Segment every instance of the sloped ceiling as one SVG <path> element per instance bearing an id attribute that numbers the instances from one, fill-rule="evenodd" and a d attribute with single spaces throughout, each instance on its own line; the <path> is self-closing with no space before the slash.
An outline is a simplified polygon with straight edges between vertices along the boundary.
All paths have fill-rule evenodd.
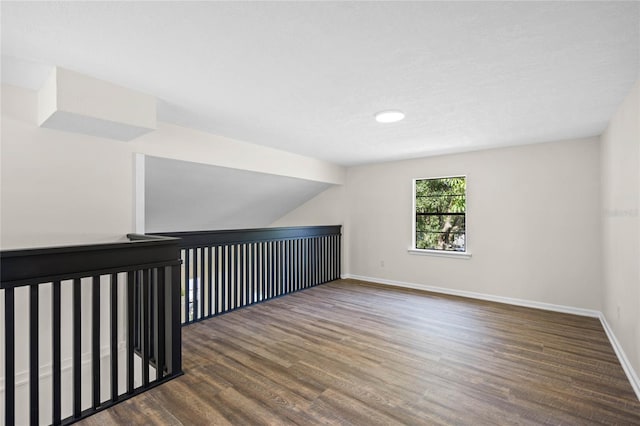
<path id="1" fill-rule="evenodd" d="M 388 1 L 372 2 L 51 2 L 1 2 L 3 75 L 15 84 L 29 84 L 41 74 L 37 67 L 56 65 L 153 95 L 161 100 L 157 110 L 161 120 L 345 165 L 392 160 L 495 147 L 600 135 L 638 76 L 640 55 L 640 2 L 627 1 L 405 2 Z M 400 109 L 406 113 L 406 120 L 386 126 L 373 121 L 373 114 L 383 109 Z M 31 61 L 36 69 L 29 71 L 21 59 Z"/>
<path id="2" fill-rule="evenodd" d="M 328 188 L 331 184 L 188 162 L 147 156 L 145 160 L 145 232 L 187 231 L 249 228 L 266 227 L 291 210 Z"/>

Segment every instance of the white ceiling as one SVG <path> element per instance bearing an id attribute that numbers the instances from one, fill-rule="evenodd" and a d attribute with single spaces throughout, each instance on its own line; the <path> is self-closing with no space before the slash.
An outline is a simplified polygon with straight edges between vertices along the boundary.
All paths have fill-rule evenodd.
<path id="1" fill-rule="evenodd" d="M 291 210 L 307 201 L 328 188 L 330 184 L 293 178 L 168 159 L 145 156 L 145 232 L 156 232 L 188 231 L 266 227 Z"/>
<path id="2" fill-rule="evenodd" d="M 3 81 L 33 87 L 49 65 L 57 65 L 154 95 L 161 99 L 158 119 L 346 165 L 485 148 L 599 135 L 638 76 L 640 57 L 640 2 L 602 2 L 81 2 L 2 2 Z M 384 109 L 401 109 L 407 118 L 399 123 L 385 125 L 374 122 L 373 114 Z"/>

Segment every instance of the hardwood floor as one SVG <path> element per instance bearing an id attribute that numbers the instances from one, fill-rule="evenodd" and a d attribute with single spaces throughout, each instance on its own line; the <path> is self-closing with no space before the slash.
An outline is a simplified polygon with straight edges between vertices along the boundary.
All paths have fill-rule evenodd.
<path id="1" fill-rule="evenodd" d="M 640 405 L 597 318 L 589 318 L 423 292 L 371 285 L 343 279 L 183 328 L 183 362 L 185 375 L 83 421 L 85 425 L 126 424 L 198 425 L 301 424 L 413 425 L 598 424 L 640 425 Z"/>

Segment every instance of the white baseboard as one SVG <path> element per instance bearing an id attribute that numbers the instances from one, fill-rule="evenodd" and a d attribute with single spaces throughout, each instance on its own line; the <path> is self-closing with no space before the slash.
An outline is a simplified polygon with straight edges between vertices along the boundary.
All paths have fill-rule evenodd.
<path id="1" fill-rule="evenodd" d="M 29 369 L 16 372 L 14 382 L 16 389 L 28 385 L 29 381 Z M 42 380 L 47 379 L 53 375 L 53 366 L 51 362 L 39 365 L 39 379 Z M 69 357 L 61 360 L 61 372 L 64 373 L 71 371 L 73 364 L 73 358 Z M 83 368 L 91 364 L 92 360 L 92 356 L 91 352 L 85 352 L 81 354 L 81 364 Z M 100 349 L 100 357 L 101 361 L 110 357 L 110 346 L 102 346 Z M 120 341 L 117 346 L 118 355 L 122 353 L 126 350 L 126 341 Z M 0 394 L 5 392 L 5 376 L 0 377 Z"/>
<path id="2" fill-rule="evenodd" d="M 506 297 L 460 290 L 430 286 L 422 284 L 405 282 L 379 278 L 348 274 L 343 274 L 342 279 L 350 279 L 386 285 L 421 290 L 437 293 L 464 297 L 532 308 L 596 318 L 599 319 L 625 373 L 637 397 L 640 401 L 640 379 L 626 356 L 624 351 L 608 323 L 603 313 L 599 311 L 562 305 L 551 304 L 547 303 Z"/>
<path id="3" fill-rule="evenodd" d="M 623 349 L 608 323 L 605 316 L 601 312 L 600 320 L 612 346 L 617 356 L 624 371 L 627 376 L 638 399 L 640 400 L 640 380 L 628 359 Z"/>
<path id="4" fill-rule="evenodd" d="M 366 281 L 381 284 L 414 289 L 450 295 L 502 303 L 545 310 L 572 314 L 589 317 L 600 318 L 601 314 L 599 311 L 568 306 L 551 304 L 547 303 L 507 297 L 446 288 L 432 286 L 421 284 L 404 282 L 378 278 L 347 274 L 342 278 Z"/>

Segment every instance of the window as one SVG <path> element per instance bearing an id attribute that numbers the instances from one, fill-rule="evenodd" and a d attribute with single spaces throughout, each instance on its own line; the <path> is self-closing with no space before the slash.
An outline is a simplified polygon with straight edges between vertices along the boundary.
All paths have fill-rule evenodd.
<path id="1" fill-rule="evenodd" d="M 414 184 L 414 249 L 421 250 L 434 250 L 444 252 L 466 252 L 466 177 L 462 176 L 427 179 L 415 179 Z"/>

